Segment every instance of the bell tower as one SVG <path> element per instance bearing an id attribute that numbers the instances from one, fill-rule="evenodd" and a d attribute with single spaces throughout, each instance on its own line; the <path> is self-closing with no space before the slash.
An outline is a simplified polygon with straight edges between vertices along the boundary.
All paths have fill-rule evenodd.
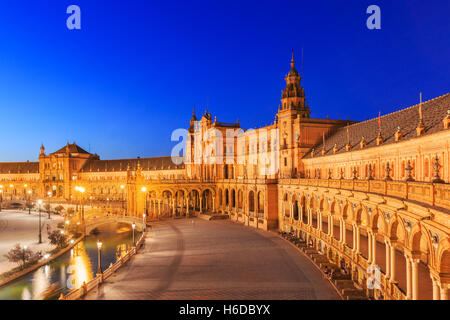
<path id="1" fill-rule="evenodd" d="M 300 118 L 310 118 L 310 112 L 308 104 L 306 103 L 304 89 L 300 86 L 301 80 L 301 76 L 295 68 L 294 54 L 292 50 L 291 67 L 289 73 L 285 76 L 286 86 L 282 93 L 281 103 L 281 107 L 280 111 L 285 111 L 292 110 L 297 111 Z"/>

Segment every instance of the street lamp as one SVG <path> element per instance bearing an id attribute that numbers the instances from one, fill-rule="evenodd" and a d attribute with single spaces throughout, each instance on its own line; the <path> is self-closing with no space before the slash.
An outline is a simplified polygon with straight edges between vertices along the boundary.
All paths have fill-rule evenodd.
<path id="1" fill-rule="evenodd" d="M 28 202 L 29 216 L 31 213 L 31 203 L 30 199 L 31 201 L 31 197 L 32 191 L 30 190 L 27 191 L 28 195 L 28 201 L 26 202 Z"/>
<path id="2" fill-rule="evenodd" d="M 143 217 L 144 230 L 145 232 L 146 226 L 146 215 L 144 212 Z"/>
<path id="3" fill-rule="evenodd" d="M 50 206 L 51 202 L 51 199 L 52 193 L 50 190 L 47 194 L 49 198 L 48 203 L 49 207 L 48 208 L 48 219 L 51 219 L 50 214 L 51 208 L 51 204 Z"/>
<path id="4" fill-rule="evenodd" d="M 13 200 L 13 196 L 14 190 L 13 191 L 14 185 L 12 184 L 10 184 L 11 192 L 11 200 Z"/>
<path id="5" fill-rule="evenodd" d="M 42 201 L 40 198 L 38 201 L 39 217 L 39 243 L 42 243 L 41 225 L 41 209 Z"/>
<path id="6" fill-rule="evenodd" d="M 133 246 L 135 246 L 135 229 L 136 225 L 133 221 L 132 225 L 133 235 Z"/>
<path id="7" fill-rule="evenodd" d="M 101 254 L 102 242 L 100 241 L 97 242 L 98 254 L 98 267 L 97 274 L 102 274 L 101 261 Z"/>

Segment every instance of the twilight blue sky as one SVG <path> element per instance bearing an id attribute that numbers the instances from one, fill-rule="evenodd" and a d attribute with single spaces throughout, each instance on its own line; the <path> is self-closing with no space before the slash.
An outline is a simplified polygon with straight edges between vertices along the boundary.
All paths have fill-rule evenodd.
<path id="1" fill-rule="evenodd" d="M 174 143 L 170 141 L 171 132 L 177 128 L 187 128 L 194 103 L 198 114 L 203 113 L 209 96 L 209 109 L 220 121 L 231 122 L 238 118 L 244 128 L 266 125 L 274 119 L 290 60 L 291 48 L 295 49 L 299 70 L 301 48 L 304 47 L 304 75 L 303 84 L 314 117 L 350 118 L 357 121 L 377 116 L 379 110 L 384 114 L 417 103 L 421 90 L 425 100 L 448 93 L 450 81 L 449 1 L 427 0 L 367 1 L 363 0 L 331 1 L 238 1 L 50 0 L 0 1 L 0 161 L 16 161 L 37 160 L 41 141 L 49 153 L 73 141 L 106 159 L 168 155 Z M 367 30 L 366 25 L 366 7 L 375 3 L 381 7 L 382 30 Z M 72 4 L 80 5 L 82 30 L 74 31 L 66 29 L 66 7 Z"/>

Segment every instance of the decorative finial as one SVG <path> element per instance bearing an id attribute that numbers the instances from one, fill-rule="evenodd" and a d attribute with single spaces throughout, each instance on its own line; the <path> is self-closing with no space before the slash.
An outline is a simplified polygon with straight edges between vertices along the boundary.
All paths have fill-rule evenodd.
<path id="1" fill-rule="evenodd" d="M 386 167 L 385 169 L 386 175 L 385 180 L 388 181 L 392 181 L 392 177 L 391 179 L 390 174 L 391 168 L 390 170 L 389 162 L 386 163 Z"/>
<path id="2" fill-rule="evenodd" d="M 372 166 L 373 165 L 369 164 L 368 169 L 368 178 L 366 179 L 371 180 L 373 180 L 372 174 L 373 174 Z"/>
<path id="3" fill-rule="evenodd" d="M 447 114 L 444 118 L 443 121 L 444 129 L 446 129 L 450 128 L 450 110 L 447 110 Z"/>
<path id="4" fill-rule="evenodd" d="M 399 126 L 398 125 L 397 130 L 395 134 L 395 141 L 399 141 L 402 137 L 403 136 L 401 131 L 401 127 Z"/>
<path id="5" fill-rule="evenodd" d="M 412 173 L 413 167 L 411 166 L 411 162 L 409 159 L 407 162 L 407 167 L 406 165 L 405 169 L 407 173 L 406 181 L 408 182 L 412 182 L 415 181 L 412 176 L 411 171 Z"/>
<path id="6" fill-rule="evenodd" d="M 364 136 L 362 136 L 360 143 L 360 147 L 361 149 L 365 147 L 366 145 L 366 141 Z"/>
<path id="7" fill-rule="evenodd" d="M 419 111 L 419 123 L 416 129 L 417 135 L 418 136 L 420 136 L 423 132 L 424 134 L 425 128 L 423 120 L 422 105 L 422 92 L 420 92 L 420 96 Z"/>
<path id="8" fill-rule="evenodd" d="M 432 182 L 435 183 L 445 183 L 440 177 L 439 173 L 442 166 L 440 165 L 438 156 L 436 155 L 434 159 L 434 163 L 432 167 L 434 171 L 434 174 Z"/>

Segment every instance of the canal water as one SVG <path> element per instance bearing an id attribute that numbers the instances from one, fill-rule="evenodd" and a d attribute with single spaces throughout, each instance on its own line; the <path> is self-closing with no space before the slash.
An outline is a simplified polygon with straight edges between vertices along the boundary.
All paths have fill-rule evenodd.
<path id="1" fill-rule="evenodd" d="M 28 274 L 4 286 L 0 287 L 0 300 L 34 300 L 57 299 L 61 292 L 65 294 L 73 288 L 79 288 L 83 282 L 88 282 L 96 276 L 98 265 L 98 255 L 97 242 L 99 239 L 102 243 L 101 260 L 102 270 L 106 270 L 111 263 L 115 263 L 118 257 L 125 255 L 127 251 L 131 249 L 133 244 L 133 233 L 131 228 L 128 224 L 114 223 L 98 226 L 99 233 L 95 235 L 90 235 L 80 242 L 72 249 L 51 262 Z M 135 231 L 135 242 L 142 236 L 140 232 Z"/>

